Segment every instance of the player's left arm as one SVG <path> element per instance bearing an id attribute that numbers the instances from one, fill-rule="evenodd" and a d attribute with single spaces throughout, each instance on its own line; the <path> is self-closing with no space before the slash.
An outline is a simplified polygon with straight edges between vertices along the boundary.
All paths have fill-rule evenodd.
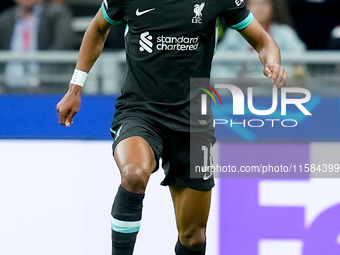
<path id="1" fill-rule="evenodd" d="M 277 44 L 273 38 L 264 30 L 258 21 L 254 18 L 250 25 L 243 29 L 240 33 L 259 54 L 260 61 L 264 65 L 263 74 L 269 78 L 270 78 L 274 86 L 275 86 L 279 89 L 286 85 L 287 79 L 287 73 L 284 67 L 281 66 L 281 55 L 280 50 Z"/>

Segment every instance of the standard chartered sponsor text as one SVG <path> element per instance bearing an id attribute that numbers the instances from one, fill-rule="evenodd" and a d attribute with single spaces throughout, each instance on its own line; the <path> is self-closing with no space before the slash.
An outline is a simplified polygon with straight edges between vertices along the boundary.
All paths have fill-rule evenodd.
<path id="1" fill-rule="evenodd" d="M 170 51 L 174 50 L 179 51 L 192 51 L 197 50 L 197 49 L 199 45 L 199 37 L 188 37 L 182 36 L 178 37 L 172 36 L 163 36 L 163 35 L 157 37 L 157 47 L 156 45 L 157 50 L 161 50 Z"/>

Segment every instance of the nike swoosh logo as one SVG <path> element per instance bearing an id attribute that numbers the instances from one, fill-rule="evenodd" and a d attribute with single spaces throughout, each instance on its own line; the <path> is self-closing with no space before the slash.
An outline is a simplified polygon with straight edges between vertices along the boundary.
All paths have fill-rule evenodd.
<path id="1" fill-rule="evenodd" d="M 206 172 L 204 176 L 203 177 L 204 182 L 205 181 L 212 177 L 213 175 L 213 173 L 210 173 L 208 176 Z"/>
<path id="2" fill-rule="evenodd" d="M 151 8 L 153 9 L 150 9 L 143 11 L 140 12 L 138 8 L 136 11 L 136 16 L 140 16 L 144 14 L 152 11 L 156 9 L 155 8 Z"/>
<path id="3" fill-rule="evenodd" d="M 122 124 L 119 129 L 117 131 L 115 135 L 115 141 L 117 139 L 120 134 L 121 129 L 123 126 Z"/>

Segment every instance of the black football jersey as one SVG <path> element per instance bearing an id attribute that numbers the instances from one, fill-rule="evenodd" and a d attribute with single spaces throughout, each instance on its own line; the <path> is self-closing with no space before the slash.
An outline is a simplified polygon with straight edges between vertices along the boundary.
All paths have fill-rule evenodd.
<path id="1" fill-rule="evenodd" d="M 125 37 L 127 71 L 122 89 L 122 94 L 116 99 L 116 109 L 114 122 L 128 116 L 135 116 L 153 118 L 176 130 L 188 130 L 190 122 L 190 104 L 193 95 L 190 91 L 190 78 L 209 78 L 211 65 L 215 47 L 215 24 L 218 17 L 224 18 L 228 26 L 233 29 L 241 30 L 247 27 L 253 20 L 253 15 L 246 9 L 244 0 L 206 0 L 202 1 L 192 0 L 105 0 L 102 4 L 102 12 L 107 22 L 115 24 L 123 19 L 127 22 Z M 200 111 L 201 106 L 197 104 L 197 110 Z M 197 90 L 197 95 L 203 91 Z M 213 120 L 211 115 L 209 122 Z"/>

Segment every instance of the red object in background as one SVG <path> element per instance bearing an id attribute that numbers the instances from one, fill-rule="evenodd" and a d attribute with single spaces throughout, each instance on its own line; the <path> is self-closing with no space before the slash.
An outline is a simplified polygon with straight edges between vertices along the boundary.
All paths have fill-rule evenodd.
<path id="1" fill-rule="evenodd" d="M 29 29 L 25 29 L 23 32 L 23 51 L 29 51 L 30 49 L 30 34 L 28 30 Z"/>

